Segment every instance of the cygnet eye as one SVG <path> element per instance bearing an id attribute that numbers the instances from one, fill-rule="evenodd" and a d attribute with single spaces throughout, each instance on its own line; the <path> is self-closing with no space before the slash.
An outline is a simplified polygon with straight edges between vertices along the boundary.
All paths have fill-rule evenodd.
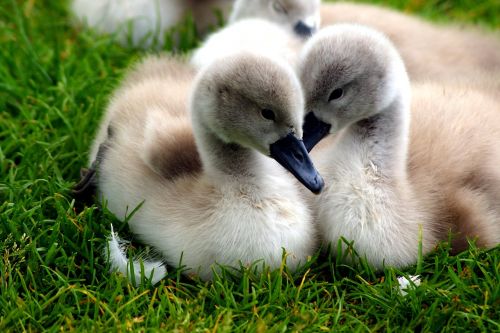
<path id="1" fill-rule="evenodd" d="M 275 120 L 275 114 L 272 110 L 268 109 L 264 109 L 260 111 L 262 112 L 261 113 L 262 117 L 268 120 L 276 121 Z"/>
<path id="2" fill-rule="evenodd" d="M 274 1 L 273 4 L 273 9 L 278 13 L 287 15 L 287 11 L 283 5 L 278 1 Z"/>
<path id="3" fill-rule="evenodd" d="M 344 93 L 343 89 L 339 88 L 338 88 L 334 90 L 333 90 L 329 97 L 328 101 L 336 100 L 342 98 Z"/>

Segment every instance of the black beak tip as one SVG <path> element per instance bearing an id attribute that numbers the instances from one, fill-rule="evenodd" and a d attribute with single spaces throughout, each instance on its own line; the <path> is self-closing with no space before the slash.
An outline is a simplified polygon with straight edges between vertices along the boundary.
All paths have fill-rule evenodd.
<path id="1" fill-rule="evenodd" d="M 313 182 L 312 181 L 309 190 L 310 188 L 310 191 L 317 195 L 318 194 L 319 194 L 323 191 L 325 184 L 325 183 L 322 177 L 318 174 L 315 178 Z"/>
<path id="2" fill-rule="evenodd" d="M 270 156 L 273 158 L 290 172 L 307 188 L 313 193 L 318 194 L 323 190 L 324 182 L 322 178 L 314 166 L 308 154 L 305 146 L 303 142 L 290 133 L 285 137 L 272 144 L 270 147 Z"/>
<path id="3" fill-rule="evenodd" d="M 294 27 L 294 32 L 301 37 L 306 38 L 310 37 L 316 32 L 316 28 L 315 27 L 311 27 L 307 25 L 302 21 L 297 22 Z"/>

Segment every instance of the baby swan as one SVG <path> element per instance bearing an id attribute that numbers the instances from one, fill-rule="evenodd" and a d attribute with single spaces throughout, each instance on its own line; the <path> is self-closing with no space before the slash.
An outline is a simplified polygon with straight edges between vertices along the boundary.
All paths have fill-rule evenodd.
<path id="1" fill-rule="evenodd" d="M 320 8 L 321 0 L 236 0 L 233 9 L 229 18 L 229 22 L 233 23 L 242 18 L 261 18 L 277 24 L 298 36 L 303 37 L 309 37 L 316 32 L 320 24 Z M 259 37 L 265 37 L 264 34 Z"/>
<path id="2" fill-rule="evenodd" d="M 314 157 L 329 186 L 313 203 L 319 226 L 326 242 L 335 242 L 342 237 L 354 242 L 355 249 L 375 267 L 380 268 L 384 265 L 403 266 L 417 262 L 420 234 L 424 254 L 430 251 L 438 240 L 447 240 L 449 231 L 453 232 L 452 249 L 456 252 L 467 248 L 467 238 L 476 239 L 478 246 L 490 247 L 500 243 L 500 172 L 497 165 L 500 160 L 500 104 L 487 94 L 469 87 L 448 86 L 441 84 L 422 83 L 411 86 L 412 104 L 410 111 L 410 86 L 403 62 L 392 44 L 381 34 L 366 27 L 343 24 L 324 29 L 305 46 L 301 66 L 301 78 L 305 92 L 306 110 L 314 112 L 307 115 L 304 127 L 304 140 L 309 150 L 327 133 L 337 133 L 334 143 L 328 142 L 316 149 Z"/>
<path id="3" fill-rule="evenodd" d="M 242 54 L 218 60 L 199 73 L 193 86 L 189 104 L 195 141 L 202 167 L 175 174 L 171 173 L 163 174 L 152 168 L 148 156 L 191 148 L 189 141 L 184 149 L 176 137 L 187 130 L 177 126 L 186 113 L 178 110 L 187 107 L 188 101 L 179 101 L 179 91 L 172 89 L 179 81 L 179 71 L 173 69 L 186 65 L 173 59 L 169 59 L 171 72 L 164 68 L 160 77 L 140 66 L 130 76 L 136 79 L 145 72 L 146 78 L 124 84 L 114 97 L 106 118 L 112 133 L 107 140 L 99 168 L 99 192 L 108 202 L 107 207 L 120 218 L 143 204 L 129 219 L 130 230 L 145 243 L 154 247 L 171 266 L 186 265 L 188 274 L 197 274 L 204 279 L 211 279 L 213 263 L 235 266 L 261 260 L 273 268 L 280 267 L 283 247 L 288 252 L 287 263 L 293 269 L 314 251 L 316 244 L 315 232 L 307 205 L 301 203 L 300 191 L 295 180 L 268 155 L 278 161 L 314 192 L 322 191 L 323 182 L 311 163 L 301 139 L 302 134 L 303 100 L 300 84 L 292 69 L 264 57 Z M 174 170 L 178 161 L 174 158 L 168 168 Z M 145 150 L 155 148 L 151 154 Z M 148 143 L 157 142 L 161 147 Z"/>
<path id="4" fill-rule="evenodd" d="M 328 184 L 325 190 L 313 203 L 321 233 L 327 243 L 332 242 L 334 249 L 341 236 L 354 243 L 354 249 L 377 269 L 385 265 L 404 266 L 416 262 L 422 231 L 424 236 L 422 240 L 424 252 L 428 252 L 435 243 L 431 223 L 431 214 L 426 203 L 409 182 L 406 165 L 410 118 L 410 86 L 403 62 L 394 47 L 384 36 L 373 30 L 360 26 L 343 24 L 323 29 L 305 45 L 302 57 L 300 74 L 305 92 L 306 110 L 314 112 L 307 116 L 304 131 L 306 146 L 310 149 L 325 135 L 329 133 L 339 133 L 335 143 L 322 150 L 316 161 Z"/>

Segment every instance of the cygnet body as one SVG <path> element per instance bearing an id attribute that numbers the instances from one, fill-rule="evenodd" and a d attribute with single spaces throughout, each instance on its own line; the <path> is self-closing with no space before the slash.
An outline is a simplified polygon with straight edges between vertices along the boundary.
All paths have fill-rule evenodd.
<path id="1" fill-rule="evenodd" d="M 421 242 L 423 254 L 430 252 L 439 240 L 445 240 L 450 229 L 458 235 L 453 244 L 456 250 L 463 249 L 465 237 L 477 238 L 482 245 L 492 246 L 500 241 L 500 207 L 496 185 L 477 189 L 471 194 L 465 179 L 472 174 L 500 183 L 500 172 L 492 172 L 491 156 L 500 157 L 500 151 L 492 142 L 500 140 L 500 113 L 496 113 L 497 104 L 486 96 L 474 99 L 474 108 L 462 90 L 441 88 L 434 90 L 432 85 L 414 88 L 414 109 L 410 110 L 411 87 L 402 60 L 392 43 L 383 35 L 367 27 L 345 24 L 339 24 L 322 30 L 306 44 L 302 57 L 300 74 L 305 93 L 307 115 L 304 127 L 304 140 L 309 150 L 327 133 L 337 134 L 335 139 L 314 151 L 313 157 L 325 179 L 327 186 L 322 194 L 312 200 L 320 231 L 326 243 L 332 243 L 334 250 L 341 237 L 354 242 L 354 249 L 374 267 L 381 268 L 385 265 L 401 267 L 416 263 Z M 488 125 L 491 130 L 485 137 L 470 141 L 466 148 L 462 143 L 471 134 L 480 135 L 485 118 L 497 123 Z M 470 206 L 456 199 L 460 191 L 465 192 L 464 197 L 478 195 Z M 467 122 L 465 117 L 475 113 L 480 120 Z M 467 208 L 479 215 L 467 216 Z M 462 104 L 447 104 L 449 98 Z M 489 152 L 488 158 L 476 151 Z M 483 107 L 487 110 L 483 113 L 477 112 Z M 412 114 L 416 120 L 410 124 Z"/>
<path id="2" fill-rule="evenodd" d="M 225 56 L 242 52 L 260 54 L 264 54 L 270 57 L 274 57 L 278 61 L 284 61 L 294 66 L 297 61 L 298 54 L 302 45 L 303 40 L 288 30 L 277 24 L 263 19 L 244 19 L 229 25 L 219 31 L 212 34 L 199 48 L 195 50 L 191 58 L 191 62 L 198 70 L 218 59 Z"/>
<path id="3" fill-rule="evenodd" d="M 148 47 L 152 45 L 156 42 L 162 44 L 164 40 L 165 32 L 174 25 L 180 22 L 187 9 L 187 2 L 179 0 L 130 0 L 126 1 L 118 0 L 74 0 L 72 3 L 72 12 L 76 16 L 77 20 L 94 29 L 101 34 L 116 34 L 118 42 L 126 46 L 130 41 L 133 46 L 143 46 Z"/>
<path id="4" fill-rule="evenodd" d="M 171 266 L 186 265 L 189 274 L 199 274 L 202 279 L 210 279 L 214 263 L 239 267 L 239 261 L 245 265 L 260 260 L 274 269 L 281 264 L 283 247 L 288 252 L 287 263 L 292 269 L 305 262 L 316 246 L 315 231 L 308 208 L 301 200 L 299 188 L 294 178 L 274 160 L 264 155 L 271 155 L 316 192 L 321 190 L 322 181 L 312 165 L 300 140 L 303 111 L 303 101 L 299 82 L 292 70 L 268 58 L 241 54 L 216 61 L 199 75 L 191 87 L 192 72 L 187 65 L 172 59 L 150 59 L 136 69 L 114 97 L 96 140 L 91 158 L 99 158 L 99 190 L 109 209 L 119 218 L 125 218 L 131 211 L 140 206 L 129 220 L 130 230 L 145 243 L 153 246 Z M 185 110 L 188 106 L 187 88 L 191 88 L 190 104 L 192 126 Z M 198 157 L 192 156 L 198 148 Z"/>

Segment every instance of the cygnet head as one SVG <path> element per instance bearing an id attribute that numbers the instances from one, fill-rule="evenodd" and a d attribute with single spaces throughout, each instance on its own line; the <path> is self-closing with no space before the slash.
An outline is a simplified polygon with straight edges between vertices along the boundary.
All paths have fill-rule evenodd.
<path id="1" fill-rule="evenodd" d="M 241 53 L 216 60 L 199 74 L 191 99 L 192 120 L 196 130 L 209 132 L 225 144 L 235 144 L 242 147 L 255 150 L 276 160 L 314 193 L 319 193 L 325 184 L 313 165 L 302 142 L 303 100 L 300 83 L 292 69 L 269 58 L 245 53 Z"/>
<path id="2" fill-rule="evenodd" d="M 382 34 L 370 28 L 357 25 L 345 24 L 340 24 L 323 29 L 307 42 L 300 57 L 299 71 L 304 93 L 307 115 L 304 127 L 304 140 L 309 149 L 328 133 L 335 133 L 352 124 L 380 113 L 400 97 L 406 102 L 409 98 L 409 80 L 402 60 L 392 43 Z"/>
<path id="3" fill-rule="evenodd" d="M 236 0 L 229 21 L 234 22 L 243 18 L 263 18 L 271 21 L 288 28 L 298 35 L 305 38 L 312 36 L 320 26 L 320 6 L 321 0 Z"/>

